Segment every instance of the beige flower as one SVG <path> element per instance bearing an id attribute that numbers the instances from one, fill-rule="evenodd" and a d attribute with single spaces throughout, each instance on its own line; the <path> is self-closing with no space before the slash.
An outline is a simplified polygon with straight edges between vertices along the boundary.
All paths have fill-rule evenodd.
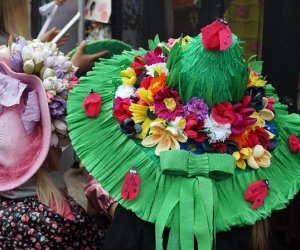
<path id="1" fill-rule="evenodd" d="M 253 149 L 252 147 L 252 153 L 248 159 L 247 160 L 248 166 L 252 168 L 253 169 L 258 169 L 261 167 L 269 167 L 270 165 L 271 154 L 260 145 L 256 145 Z"/>

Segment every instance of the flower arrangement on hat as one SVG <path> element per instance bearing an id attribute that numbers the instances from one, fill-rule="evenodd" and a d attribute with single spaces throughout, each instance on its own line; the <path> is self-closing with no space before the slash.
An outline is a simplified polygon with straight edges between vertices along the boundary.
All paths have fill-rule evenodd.
<path id="1" fill-rule="evenodd" d="M 68 94 L 68 90 L 72 88 L 74 84 L 79 82 L 75 74 L 77 69 L 68 58 L 63 53 L 59 51 L 55 43 L 47 42 L 49 43 L 43 43 L 36 39 L 29 41 L 22 37 L 18 37 L 15 42 L 11 43 L 8 48 L 9 52 L 9 60 L 12 70 L 19 73 L 33 74 L 39 77 L 46 92 L 48 100 L 48 104 L 51 117 L 52 127 L 51 145 L 55 146 L 59 145 L 64 146 L 69 143 L 68 133 L 66 121 L 66 101 Z"/>
<path id="2" fill-rule="evenodd" d="M 160 42 L 156 48 L 148 52 L 143 56 L 136 56 L 130 66 L 121 71 L 122 83 L 118 88 L 115 95 L 113 114 L 120 124 L 120 130 L 130 137 L 135 137 L 141 140 L 141 145 L 145 147 L 155 147 L 155 155 L 159 156 L 161 151 L 183 149 L 199 154 L 207 152 L 212 153 L 225 153 L 232 154 L 236 160 L 236 166 L 243 171 L 247 166 L 253 169 L 269 166 L 271 155 L 268 150 L 276 148 L 276 126 L 272 121 L 274 117 L 272 106 L 274 100 L 265 96 L 265 87 L 266 81 L 252 68 L 250 63 L 248 67 L 249 79 L 245 82 L 246 90 L 241 102 L 235 103 L 227 101 L 216 103 L 210 108 L 205 100 L 196 96 L 192 97 L 185 104 L 181 99 L 178 89 L 167 87 L 168 75 L 168 52 L 176 42 L 186 46 L 190 38 L 183 40 L 171 40 L 168 44 Z"/>

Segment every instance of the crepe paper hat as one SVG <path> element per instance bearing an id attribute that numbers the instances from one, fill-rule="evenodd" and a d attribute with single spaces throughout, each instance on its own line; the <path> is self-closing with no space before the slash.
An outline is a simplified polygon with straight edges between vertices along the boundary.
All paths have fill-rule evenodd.
<path id="1" fill-rule="evenodd" d="M 20 73 L 15 73 L 4 63 L 0 60 L 0 90 L 1 94 L 0 103 L 0 180 L 0 191 L 5 191 L 13 189 L 23 184 L 33 176 L 42 165 L 49 151 L 51 134 L 51 122 L 48 104 L 46 94 L 41 81 L 37 76 Z"/>
<path id="2" fill-rule="evenodd" d="M 145 221 L 155 223 L 156 239 L 156 249 L 162 249 L 162 234 L 165 227 L 170 227 L 169 249 L 194 249 L 194 236 L 197 241 L 198 249 L 212 249 L 215 232 L 230 230 L 232 226 L 252 225 L 259 220 L 270 216 L 273 210 L 283 209 L 299 190 L 300 182 L 299 154 L 290 152 L 288 139 L 291 134 L 299 134 L 300 118 L 297 114 L 288 114 L 286 107 L 280 103 L 273 87 L 260 76 L 261 62 L 254 61 L 246 62 L 241 59 L 242 50 L 236 36 L 232 34 L 232 44 L 224 51 L 208 50 L 202 46 L 202 34 L 186 42 L 182 39 L 177 40 L 169 51 L 167 44 L 156 39 L 150 42 L 150 52 L 143 49 L 128 51 L 98 63 L 88 76 L 81 78 L 81 84 L 76 86 L 70 93 L 68 101 L 68 122 L 72 143 L 79 157 L 88 170 L 119 203 Z M 251 208 L 251 202 L 245 200 L 245 191 L 255 182 L 268 179 L 269 190 L 264 199 L 256 209 Z M 92 89 L 99 93 L 102 99 L 102 110 L 97 118 L 89 118 L 81 107 L 84 99 Z M 134 133 L 134 125 L 126 131 L 123 124 L 130 124 L 129 118 L 136 124 L 140 124 L 143 129 L 142 133 Z M 140 190 L 134 190 L 135 176 L 129 174 L 133 168 L 139 176 L 137 185 Z M 222 89 L 222 93 L 218 91 L 218 87 Z"/>
<path id="3" fill-rule="evenodd" d="M 99 40 L 91 42 L 88 43 L 85 49 L 85 53 L 88 54 L 92 54 L 107 50 L 111 52 L 103 57 L 104 58 L 110 58 L 114 55 L 118 55 L 122 53 L 125 50 L 130 50 L 132 49 L 131 46 L 121 41 L 113 39 L 107 39 L 103 40 Z M 72 50 L 68 55 L 71 58 L 73 56 L 77 49 L 76 48 Z"/>

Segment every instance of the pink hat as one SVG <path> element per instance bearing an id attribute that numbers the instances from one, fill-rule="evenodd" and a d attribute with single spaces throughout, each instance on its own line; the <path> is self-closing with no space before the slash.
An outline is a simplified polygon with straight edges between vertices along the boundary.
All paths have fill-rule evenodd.
<path id="1" fill-rule="evenodd" d="M 0 191 L 4 191 L 13 189 L 21 185 L 33 176 L 42 165 L 49 151 L 51 134 L 51 120 L 45 91 L 39 78 L 35 76 L 22 73 L 15 73 L 4 63 L 0 61 Z"/>

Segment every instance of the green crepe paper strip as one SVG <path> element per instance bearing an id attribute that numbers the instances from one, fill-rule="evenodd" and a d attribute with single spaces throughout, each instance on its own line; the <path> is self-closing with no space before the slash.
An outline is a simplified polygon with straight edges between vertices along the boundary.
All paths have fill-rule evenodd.
<path id="1" fill-rule="evenodd" d="M 169 87 L 175 87 L 179 92 L 182 101 L 185 103 L 193 97 L 196 96 L 205 100 L 211 108 L 217 102 L 229 101 L 235 103 L 240 102 L 244 94 L 246 88 L 246 84 L 248 80 L 247 66 L 242 59 L 242 52 L 240 47 L 238 38 L 234 35 L 232 35 L 232 44 L 227 50 L 221 51 L 212 51 L 205 48 L 202 43 L 202 34 L 194 38 L 187 44 L 186 48 L 181 50 L 181 54 L 177 59 L 176 63 L 172 62 L 172 67 L 169 68 L 170 73 L 167 79 L 167 83 Z"/>
<path id="2" fill-rule="evenodd" d="M 132 48 L 131 46 L 121 41 L 113 39 L 107 39 L 103 40 L 99 40 L 91 42 L 88 43 L 86 47 L 84 52 L 87 54 L 92 54 L 100 52 L 104 50 L 108 50 L 111 52 L 110 53 L 101 58 L 105 58 L 107 59 L 111 58 L 114 55 L 118 55 L 122 53 L 125 50 L 131 50 Z M 72 57 L 75 53 L 77 49 L 78 48 L 74 48 L 68 55 L 70 57 Z"/>
<path id="3" fill-rule="evenodd" d="M 236 163 L 234 158 L 230 155 L 226 154 L 206 154 L 196 155 L 190 152 L 181 150 L 165 151 L 160 153 L 160 165 L 162 174 L 174 176 L 179 176 L 170 188 L 162 206 L 159 211 L 156 222 L 156 250 L 162 250 L 162 237 L 163 231 L 169 221 L 170 225 L 174 224 L 175 228 L 171 227 L 171 232 L 172 238 L 168 240 L 173 247 L 169 249 L 194 249 L 194 236 L 196 237 L 198 245 L 198 249 L 211 250 L 213 245 L 213 240 L 215 228 L 213 216 L 215 208 L 214 200 L 215 194 L 213 183 L 213 178 L 221 179 L 228 178 L 233 175 Z M 174 243 L 180 241 L 176 248 Z M 179 217 L 179 223 L 173 220 L 178 220 Z M 173 229 L 177 233 L 172 233 Z"/>
<path id="4" fill-rule="evenodd" d="M 139 51 L 124 52 L 122 55 L 114 56 L 109 60 L 104 59 L 95 66 L 94 70 L 88 73 L 86 77 L 81 77 L 81 83 L 75 86 L 69 95 L 67 120 L 73 145 L 79 157 L 87 169 L 116 200 L 126 208 L 133 211 L 142 219 L 157 224 L 159 214 L 168 197 L 168 193 L 182 185 L 181 181 L 187 177 L 165 175 L 161 174 L 159 163 L 151 159 L 143 148 L 120 132 L 118 122 L 112 115 L 114 97 L 117 86 L 121 83 L 120 71 L 130 65 L 136 55 L 143 55 L 147 52 L 141 48 Z M 294 133 L 298 134 L 300 126 L 300 117 L 296 114 L 287 115 L 286 106 L 279 103 L 272 87 L 267 84 L 267 95 L 276 97 L 276 102 L 274 106 L 276 114 L 276 122 L 279 133 L 279 145 L 272 153 L 271 164 L 269 168 L 245 172 L 223 180 L 212 181 L 216 196 L 212 198 L 218 206 L 218 210 L 214 212 L 216 232 L 228 230 L 232 226 L 250 225 L 261 219 L 268 217 L 272 211 L 284 208 L 297 192 L 300 186 L 299 153 L 295 154 L 290 152 L 287 141 L 290 134 Z M 251 209 L 251 203 L 244 201 L 244 192 L 249 185 L 259 179 L 268 179 L 270 184 L 270 190 L 263 205 L 255 210 Z M 212 210 L 206 211 L 205 203 L 201 200 L 195 202 L 195 207 L 191 210 L 186 206 L 186 218 L 194 210 L 194 232 L 200 247 L 207 244 L 206 239 L 211 239 L 211 229 L 204 227 L 203 219 L 198 211 L 202 210 L 209 214 Z M 141 185 L 138 197 L 134 201 L 122 200 L 121 195 L 121 188 L 125 174 L 133 167 L 136 167 L 141 178 Z M 102 110 L 98 118 L 90 118 L 86 116 L 82 107 L 83 98 L 89 94 L 90 89 L 100 93 L 102 98 Z M 175 208 L 173 215 L 167 219 L 166 226 L 173 226 L 170 235 L 170 246 L 180 242 L 177 237 L 180 230 L 180 208 Z M 200 196 L 201 189 L 205 190 L 208 178 L 200 175 L 197 179 L 197 185 L 189 186 L 194 196 Z M 206 233 L 206 236 L 199 236 Z"/>

